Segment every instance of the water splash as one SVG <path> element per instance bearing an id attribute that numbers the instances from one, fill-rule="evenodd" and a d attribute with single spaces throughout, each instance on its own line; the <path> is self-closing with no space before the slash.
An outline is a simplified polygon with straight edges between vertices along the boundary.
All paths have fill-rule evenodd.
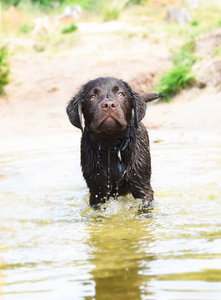
<path id="1" fill-rule="evenodd" d="M 116 181 L 116 191 L 115 198 L 117 201 L 119 194 L 119 183 L 120 182 Z"/>

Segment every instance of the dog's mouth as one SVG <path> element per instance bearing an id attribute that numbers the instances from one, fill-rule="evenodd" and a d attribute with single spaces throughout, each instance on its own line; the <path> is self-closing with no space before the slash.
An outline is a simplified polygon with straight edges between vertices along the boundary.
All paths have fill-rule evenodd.
<path id="1" fill-rule="evenodd" d="M 118 117 L 113 117 L 112 115 L 108 115 L 100 120 L 99 121 L 94 128 L 94 129 L 99 131 L 110 130 L 120 130 L 124 129 L 127 125 L 125 121 L 125 120 L 117 118 Z"/>
<path id="2" fill-rule="evenodd" d="M 113 130 L 117 129 L 122 126 L 121 125 L 116 119 L 111 116 L 106 117 L 98 126 L 97 129 L 109 130 Z"/>

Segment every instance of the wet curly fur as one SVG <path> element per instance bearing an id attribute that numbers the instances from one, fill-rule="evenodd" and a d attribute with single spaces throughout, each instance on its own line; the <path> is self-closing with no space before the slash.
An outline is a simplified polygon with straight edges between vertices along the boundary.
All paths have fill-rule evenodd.
<path id="1" fill-rule="evenodd" d="M 86 181 L 90 191 L 90 206 L 98 206 L 108 200 L 111 196 L 117 198 L 118 195 L 125 195 L 130 192 L 134 198 L 139 198 L 143 200 L 145 204 L 149 204 L 153 199 L 153 191 L 150 183 L 151 175 L 151 161 L 150 157 L 148 132 L 141 122 L 145 115 L 146 109 L 146 102 L 159 98 L 163 94 L 151 94 L 141 95 L 133 91 L 129 85 L 122 80 L 111 77 L 101 77 L 86 83 L 77 94 L 69 103 L 66 110 L 71 124 L 82 130 L 81 149 L 81 163 L 83 175 Z M 84 129 L 82 119 L 84 119 Z"/>

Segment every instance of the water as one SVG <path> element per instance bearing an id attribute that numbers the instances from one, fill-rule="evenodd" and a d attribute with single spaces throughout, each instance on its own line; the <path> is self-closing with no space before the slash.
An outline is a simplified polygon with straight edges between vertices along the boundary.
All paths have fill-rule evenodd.
<path id="1" fill-rule="evenodd" d="M 221 194 L 220 184 L 221 180 L 221 161 L 220 144 L 215 142 L 203 142 L 175 140 L 166 140 L 160 143 L 151 143 L 153 171 L 152 184 L 155 191 L 156 206 L 147 214 L 138 214 L 139 203 L 129 196 L 109 201 L 101 211 L 95 211 L 88 207 L 88 191 L 81 174 L 79 156 L 79 147 L 80 133 L 56 137 L 22 138 L 5 140 L 0 150 L 0 299 L 8 300 L 41 299 L 163 299 L 220 299 L 221 281 L 221 234 L 220 230 Z"/>

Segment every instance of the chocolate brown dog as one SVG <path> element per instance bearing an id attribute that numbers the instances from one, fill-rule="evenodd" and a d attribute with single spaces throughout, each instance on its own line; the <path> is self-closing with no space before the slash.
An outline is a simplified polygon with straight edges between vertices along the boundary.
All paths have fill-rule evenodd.
<path id="1" fill-rule="evenodd" d="M 150 184 L 151 172 L 151 164 L 148 133 L 144 126 L 140 121 L 144 118 L 146 110 L 146 103 L 163 96 L 162 94 L 149 94 L 141 95 L 133 91 L 127 82 L 111 77 L 103 77 L 87 82 L 81 89 L 73 99 L 69 103 L 67 107 L 67 113 L 72 124 L 81 129 L 83 133 L 81 141 L 81 163 L 83 174 L 90 191 L 90 206 L 98 206 L 108 200 L 110 196 L 117 198 L 118 195 L 125 195 L 132 192 L 133 198 L 142 198 L 145 204 L 149 204 L 153 199 L 153 191 Z M 86 125 L 83 127 L 82 114 Z"/>

